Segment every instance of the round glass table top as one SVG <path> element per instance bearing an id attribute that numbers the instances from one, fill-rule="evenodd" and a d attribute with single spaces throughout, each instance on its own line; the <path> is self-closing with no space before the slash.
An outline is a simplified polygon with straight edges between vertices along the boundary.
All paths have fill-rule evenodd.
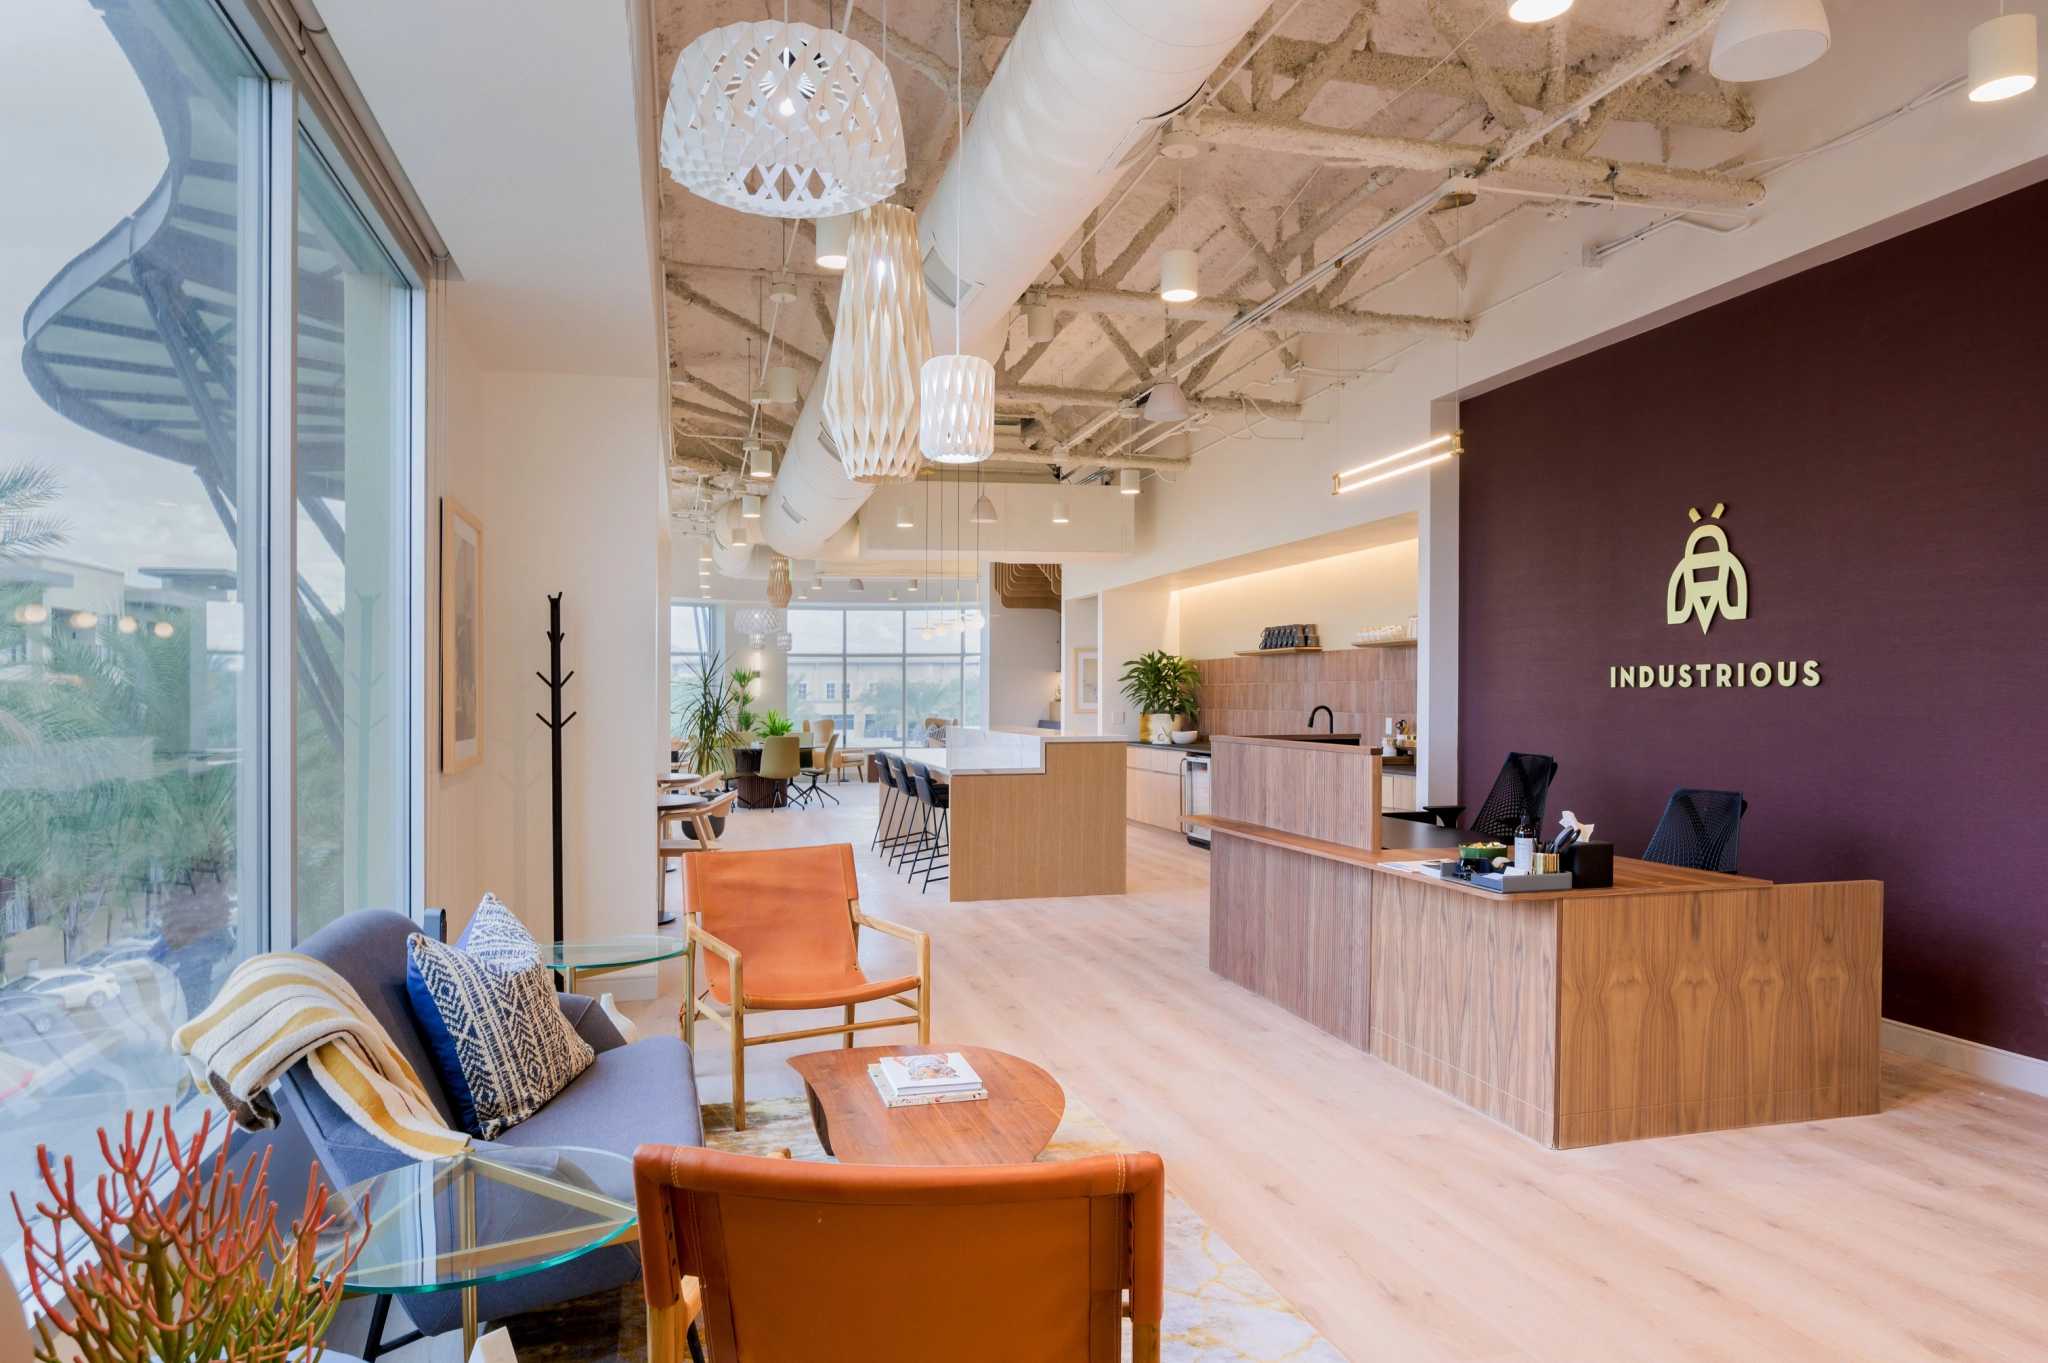
<path id="1" fill-rule="evenodd" d="M 344 1235 L 352 1245 L 369 1225 L 368 1240 L 347 1276 L 347 1286 L 360 1292 L 419 1293 L 478 1286 L 552 1267 L 604 1246 L 632 1238 L 636 1227 L 631 1160 L 609 1152 L 573 1147 L 491 1148 L 400 1167 L 349 1187 L 330 1205 L 337 1221 L 319 1240 L 315 1257 L 327 1277 L 343 1250 Z"/>
<path id="2" fill-rule="evenodd" d="M 689 943 L 685 937 L 653 934 L 640 934 L 578 939 L 542 945 L 541 961 L 551 969 L 580 971 L 631 966 L 676 958 L 689 952 Z"/>

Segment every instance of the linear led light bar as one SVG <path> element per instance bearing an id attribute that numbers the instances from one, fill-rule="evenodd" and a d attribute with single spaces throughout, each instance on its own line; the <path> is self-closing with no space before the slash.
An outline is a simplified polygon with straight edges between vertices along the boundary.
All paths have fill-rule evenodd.
<path id="1" fill-rule="evenodd" d="M 1333 475 L 1333 495 L 1349 492 L 1443 461 L 1463 452 L 1460 430 L 1380 458 L 1346 471 Z M 1417 455 L 1424 456 L 1414 462 L 1365 477 L 1359 477 L 1390 464 Z M 1446 444 L 1450 448 L 1438 449 Z"/>

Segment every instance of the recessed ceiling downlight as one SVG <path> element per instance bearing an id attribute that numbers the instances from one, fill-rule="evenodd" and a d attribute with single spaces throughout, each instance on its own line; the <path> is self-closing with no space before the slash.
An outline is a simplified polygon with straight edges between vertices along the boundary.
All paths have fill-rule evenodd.
<path id="1" fill-rule="evenodd" d="M 1734 82 L 1764 81 L 1787 75 L 1814 62 L 1828 51 L 1832 36 L 1822 0 L 1731 0 L 1717 27 L 1709 64 L 1711 74 L 1719 79 Z"/>
<path id="2" fill-rule="evenodd" d="M 1971 31 L 1968 42 L 1968 91 L 1971 102 L 1995 102 L 2032 90 L 2037 80 L 2037 35 L 2035 15 L 2024 13 L 2006 14 L 1980 25 Z"/>
<path id="3" fill-rule="evenodd" d="M 1573 0 L 1514 0 L 1509 9 L 1509 17 L 1515 21 L 1527 24 L 1544 22 L 1557 17 L 1571 8 Z"/>

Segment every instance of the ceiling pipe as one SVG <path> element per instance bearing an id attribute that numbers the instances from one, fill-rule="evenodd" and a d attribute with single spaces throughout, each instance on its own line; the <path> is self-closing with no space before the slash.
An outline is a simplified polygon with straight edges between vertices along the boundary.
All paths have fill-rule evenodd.
<path id="1" fill-rule="evenodd" d="M 1139 157 L 1148 155 L 1160 122 L 1187 103 L 1267 8 L 1267 0 L 1035 0 L 1012 41 L 920 220 L 933 334 L 943 352 L 953 346 L 956 298 L 964 349 L 994 358 L 1012 305 Z M 812 385 L 759 523 L 761 534 L 778 551 L 797 558 L 817 558 L 820 545 L 849 521 L 875 488 L 848 480 L 822 432 L 822 380 Z"/>

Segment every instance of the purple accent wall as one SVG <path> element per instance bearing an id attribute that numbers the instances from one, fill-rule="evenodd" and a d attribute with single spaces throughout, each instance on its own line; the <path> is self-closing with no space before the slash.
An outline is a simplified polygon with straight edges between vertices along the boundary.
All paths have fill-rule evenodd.
<path id="1" fill-rule="evenodd" d="M 1782 881 L 1875 877 L 1886 885 L 1885 1016 L 2033 1056 L 2048 1054 L 2048 484 L 2048 186 L 2034 186 L 1532 376 L 1464 404 L 1461 482 L 1461 790 L 1476 808 L 1511 748 L 1558 758 L 1547 822 L 1569 807 L 1626 855 L 1640 855 L 1674 786 L 1741 789 L 1751 803 L 1741 834 L 1741 871 Z M 1686 509 L 1717 504 L 1753 594 L 1748 619 L 1667 625 L 1663 595 L 1691 528 Z M 1610 689 L 1609 666 L 1808 660 L 1820 663 L 1819 687 Z"/>

